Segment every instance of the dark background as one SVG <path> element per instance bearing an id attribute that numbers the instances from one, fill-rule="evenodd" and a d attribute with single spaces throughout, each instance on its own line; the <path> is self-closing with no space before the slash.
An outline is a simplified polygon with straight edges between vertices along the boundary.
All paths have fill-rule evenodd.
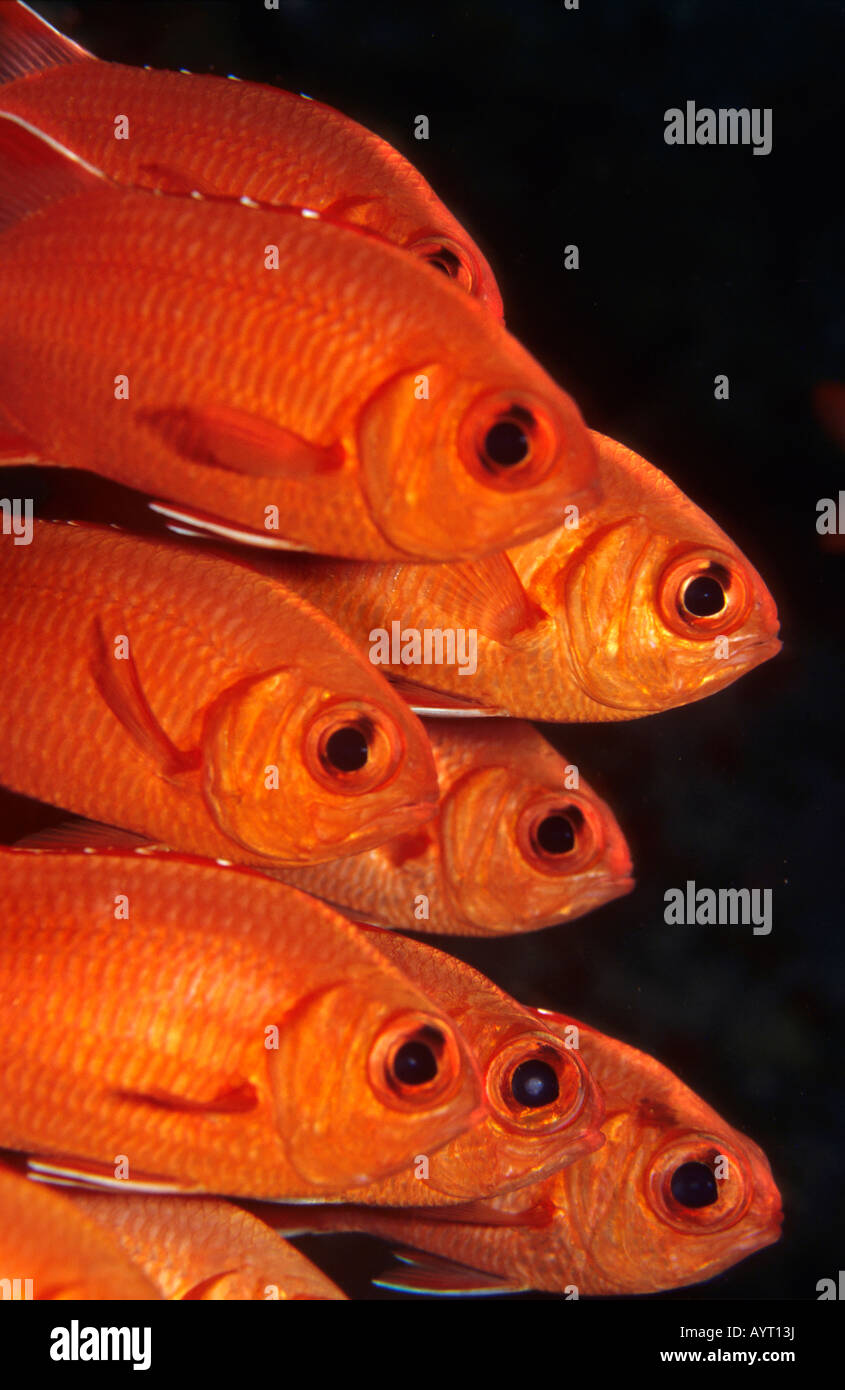
<path id="1" fill-rule="evenodd" d="M 544 728 L 613 806 L 631 845 L 638 882 L 635 893 L 570 926 L 496 942 L 437 939 L 528 1004 L 560 1008 L 658 1057 L 768 1154 L 786 1208 L 783 1240 L 708 1283 L 661 1298 L 815 1300 L 817 1282 L 845 1265 L 841 1196 L 843 963 L 841 893 L 840 634 L 843 546 L 824 547 L 815 529 L 816 501 L 845 487 L 845 460 L 814 420 L 810 391 L 821 379 L 845 379 L 842 176 L 844 7 L 841 3 L 708 0 L 584 0 L 574 13 L 560 3 L 353 4 L 340 0 L 282 0 L 276 13 L 257 0 L 236 3 L 38 3 L 53 23 L 106 60 L 236 75 L 306 93 L 334 105 L 392 142 L 418 167 L 488 255 L 503 293 L 509 327 L 578 401 L 589 425 L 622 440 L 665 471 L 732 536 L 763 575 L 780 607 L 783 653 L 711 700 L 629 724 Z M 692 99 L 700 106 L 772 107 L 773 153 L 755 157 L 750 147 L 669 147 L 663 142 L 664 110 Z M 768 938 L 740 926 L 665 926 L 662 895 L 690 878 L 705 886 L 772 887 L 774 926 Z M 42 475 L 28 486 L 41 512 L 151 525 L 129 493 L 78 475 L 68 506 L 68 476 Z M 334 1236 L 298 1242 L 355 1298 L 395 1297 L 368 1284 L 388 1264 L 389 1247 L 363 1237 Z M 2 829 L 7 840 L 60 816 L 3 793 Z M 430 116 L 429 142 L 413 140 L 414 116 Z M 730 376 L 730 400 L 714 401 L 715 374 Z M 580 247 L 581 269 L 562 269 L 566 244 Z"/>

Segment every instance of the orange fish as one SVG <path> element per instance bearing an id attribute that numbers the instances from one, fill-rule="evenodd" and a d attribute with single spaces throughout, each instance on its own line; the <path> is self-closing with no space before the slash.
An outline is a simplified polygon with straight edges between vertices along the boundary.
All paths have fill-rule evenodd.
<path id="1" fill-rule="evenodd" d="M 427 724 L 440 786 L 439 815 L 416 831 L 404 834 L 370 851 L 323 864 L 272 871 L 280 877 L 339 906 L 344 911 L 380 924 L 423 932 L 477 935 L 499 935 L 532 930 L 575 918 L 632 889 L 629 849 L 610 809 L 581 778 L 579 769 L 562 758 L 530 725 L 518 721 L 430 719 Z"/>
<path id="2" fill-rule="evenodd" d="M 210 1198 L 68 1191 L 72 1205 L 113 1239 L 165 1299 L 200 1301 L 263 1300 L 344 1300 L 346 1296 L 313 1263 L 254 1216 L 227 1201 Z"/>
<path id="3" fill-rule="evenodd" d="M 258 545 L 303 548 L 367 559 L 451 559 L 482 554 L 550 529 L 573 503 L 588 505 L 597 498 L 595 450 L 577 408 L 498 322 L 461 291 L 391 245 L 298 209 L 282 212 L 118 187 L 9 115 L 0 119 L 0 458 L 85 468 L 147 492 L 171 519 Z"/>
<path id="4" fill-rule="evenodd" d="M 629 719 L 687 704 L 718 691 L 780 650 L 776 607 L 761 578 L 724 533 L 655 468 L 620 444 L 595 433 L 603 501 L 571 528 L 566 524 L 535 541 L 482 561 L 445 566 L 355 566 L 334 561 L 274 557 L 271 570 L 336 621 L 385 668 L 401 679 L 412 704 L 424 712 L 439 707 L 476 714 L 485 708 L 523 718 L 579 722 Z M 413 639 L 421 629 L 477 631 L 477 670 L 463 674 L 456 664 L 418 661 L 426 649 Z"/>
<path id="5" fill-rule="evenodd" d="M 599 1127 L 604 1116 L 604 1103 L 589 1069 L 574 1043 L 578 1041 L 572 1021 L 560 1015 L 549 1021 L 524 1008 L 467 964 L 427 945 L 374 927 L 361 931 L 389 962 L 455 1020 L 481 1070 L 488 1113 L 484 1120 L 429 1155 L 421 1150 L 412 1166 L 348 1195 L 346 1200 L 383 1206 L 436 1206 L 473 1200 L 522 1186 L 575 1161 L 579 1162 L 603 1143 Z"/>
<path id="6" fill-rule="evenodd" d="M 0 780 L 12 789 L 196 854 L 267 865 L 333 858 L 416 828 L 435 811 L 438 783 L 425 730 L 406 705 L 344 635 L 297 597 L 240 565 L 92 526 L 35 522 L 30 545 L 0 544 L 0 579 L 4 596 L 0 632 Z"/>
<path id="7" fill-rule="evenodd" d="M 125 1186 L 312 1200 L 390 1175 L 484 1118 L 476 1069 L 457 1028 L 354 927 L 316 900 L 246 869 L 222 868 L 182 856 L 119 851 L 98 854 L 0 849 L 0 886 L 5 911 L 0 936 L 0 1146 L 39 1156 L 30 1167 L 41 1174 Z"/>
<path id="8" fill-rule="evenodd" d="M 656 1060 L 579 1023 L 581 1055 L 604 1092 L 607 1105 L 603 1147 L 543 1181 L 491 1200 L 438 1211 L 388 1211 L 350 1207 L 284 1214 L 282 1209 L 261 1208 L 261 1217 L 289 1232 L 295 1228 L 360 1230 L 405 1243 L 438 1258 L 413 1260 L 408 1275 L 384 1276 L 388 1286 L 413 1291 L 448 1293 L 515 1292 L 532 1289 L 577 1296 L 647 1294 L 703 1282 L 780 1238 L 781 1201 L 766 1158 L 757 1145 L 736 1131 Z M 537 1021 L 550 1028 L 560 1016 L 536 1010 Z"/>
<path id="9" fill-rule="evenodd" d="M 8 1168 L 0 1166 L 0 1300 L 151 1300 L 161 1297 L 153 1282 L 99 1225 L 57 1192 L 41 1187 Z"/>
<path id="10" fill-rule="evenodd" d="M 21 116 L 104 171 L 118 183 L 164 191 L 251 198 L 262 203 L 304 206 L 377 233 L 434 267 L 481 301 L 496 317 L 502 317 L 502 301 L 492 271 L 476 245 L 413 166 L 389 144 L 338 111 L 315 100 L 267 86 L 206 75 L 148 70 L 101 61 L 53 28 L 26 5 L 0 2 L 0 84 L 0 109 Z M 116 137 L 117 112 L 127 121 L 125 138 Z"/>

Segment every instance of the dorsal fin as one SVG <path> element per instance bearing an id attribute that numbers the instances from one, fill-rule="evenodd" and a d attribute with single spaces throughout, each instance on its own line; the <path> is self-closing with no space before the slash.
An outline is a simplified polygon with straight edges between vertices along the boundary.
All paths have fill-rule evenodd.
<path id="1" fill-rule="evenodd" d="M 66 64 L 81 61 L 97 61 L 91 53 L 63 35 L 26 4 L 12 0 L 3 0 L 0 4 L 0 83 L 6 83 Z"/>
<path id="2" fill-rule="evenodd" d="M 104 175 L 51 137 L 16 115 L 0 112 L 0 233 L 61 198 L 100 187 L 106 182 Z"/>

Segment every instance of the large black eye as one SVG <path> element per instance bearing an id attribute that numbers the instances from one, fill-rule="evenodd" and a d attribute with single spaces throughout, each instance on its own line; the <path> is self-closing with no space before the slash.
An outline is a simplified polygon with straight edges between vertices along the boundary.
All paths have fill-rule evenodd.
<path id="1" fill-rule="evenodd" d="M 673 1198 L 681 1205 L 690 1209 L 696 1209 L 712 1205 L 718 1200 L 718 1190 L 716 1180 L 711 1169 L 704 1163 L 692 1161 L 683 1164 L 673 1172 L 670 1185 Z"/>
<path id="2" fill-rule="evenodd" d="M 529 441 L 521 426 L 514 420 L 504 420 L 494 425 L 488 432 L 484 441 L 484 460 L 501 467 L 511 467 L 523 462 L 529 450 Z"/>
<path id="3" fill-rule="evenodd" d="M 393 1062 L 393 1070 L 396 1078 L 403 1086 L 415 1086 L 428 1083 L 437 1075 L 438 1065 L 434 1052 L 425 1042 L 411 1040 L 405 1043 L 397 1050 Z"/>
<path id="4" fill-rule="evenodd" d="M 691 580 L 683 590 L 682 600 L 683 610 L 696 617 L 709 617 L 720 613 L 725 606 L 725 591 L 719 580 L 709 575 L 699 575 Z"/>
<path id="5" fill-rule="evenodd" d="M 519 1105 L 531 1108 L 538 1108 L 553 1103 L 559 1097 L 559 1084 L 556 1072 L 550 1064 L 538 1059 L 524 1061 L 515 1069 L 511 1081 L 511 1091 L 514 1099 Z"/>
<path id="6" fill-rule="evenodd" d="M 575 844 L 575 829 L 570 818 L 564 814 L 555 813 L 547 816 L 540 822 L 535 831 L 535 836 L 537 844 L 545 853 L 553 855 L 561 855 L 571 852 Z"/>
<path id="7" fill-rule="evenodd" d="M 351 773 L 359 770 L 366 765 L 369 753 L 369 746 L 363 731 L 359 727 L 350 725 L 336 730 L 326 739 L 325 750 L 325 759 L 334 770 L 345 773 Z"/>

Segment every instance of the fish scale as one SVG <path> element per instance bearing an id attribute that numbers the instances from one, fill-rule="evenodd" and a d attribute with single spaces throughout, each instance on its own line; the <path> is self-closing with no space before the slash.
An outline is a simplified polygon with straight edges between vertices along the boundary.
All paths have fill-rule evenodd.
<path id="1" fill-rule="evenodd" d="M 98 61 L 25 8 L 4 0 L 0 5 L 0 80 L 4 80 L 2 107 L 29 119 L 125 184 L 187 192 L 191 189 L 324 210 L 338 207 L 346 220 L 375 231 L 401 246 L 412 245 L 424 236 L 450 240 L 472 270 L 472 292 L 499 318 L 503 304 L 491 270 L 478 248 L 412 164 L 384 140 L 325 103 L 261 84 L 229 81 L 214 75 L 166 72 Z M 129 113 L 129 139 L 114 139 L 116 114 Z"/>
<path id="2" fill-rule="evenodd" d="M 571 495 L 588 505 L 595 496 L 595 462 L 591 443 L 574 403 L 476 302 L 391 245 L 321 219 L 115 187 L 0 112 L 0 214 L 8 210 L 0 237 L 0 411 L 14 440 L 4 446 L 7 463 L 33 453 L 55 465 L 88 468 L 174 503 L 257 532 L 256 543 L 278 540 L 363 558 L 420 553 L 436 558 L 493 549 L 498 541 L 537 534 L 558 518 Z M 482 436 L 520 400 L 528 403 L 539 434 L 519 469 L 502 479 L 463 434 L 477 417 Z M 431 382 L 429 400 L 414 396 L 420 372 Z M 266 247 L 278 247 L 279 270 L 265 267 Z M 128 377 L 128 399 L 115 392 L 115 378 Z M 276 533 L 264 526 L 271 507 L 279 511 Z M 449 521 L 461 517 L 460 539 Z"/>
<path id="3" fill-rule="evenodd" d="M 441 790 L 438 814 L 427 824 L 365 853 L 322 864 L 275 871 L 280 878 L 331 902 L 347 912 L 378 924 L 434 934 L 503 935 L 570 920 L 632 889 L 630 854 L 611 810 L 592 790 L 579 771 L 577 791 L 567 785 L 567 762 L 533 729 L 520 721 L 432 719 L 426 722 Z M 569 811 L 574 843 L 567 853 L 543 854 L 524 819 L 534 805 L 537 816 Z"/>
<path id="4" fill-rule="evenodd" d="M 258 875 L 174 856 L 5 849 L 0 852 L 0 879 L 5 907 L 0 942 L 3 1090 L 0 1099 L 0 1145 L 56 1161 L 63 1172 L 109 1177 L 122 1154 L 128 1162 L 130 1183 L 153 1177 L 178 1189 L 303 1198 L 355 1185 L 402 1167 L 421 1149 L 435 1149 L 483 1115 L 474 1063 L 458 1030 L 348 923 L 312 899 Z M 426 1025 L 444 1039 L 438 1088 L 389 1102 L 369 1077 L 381 1037 L 414 1037 Z M 278 1029 L 277 1048 L 264 1046 L 270 1027 Z M 116 902 L 128 900 L 128 918 L 116 916 Z"/>
<path id="5" fill-rule="evenodd" d="M 780 650 L 776 606 L 761 577 L 724 532 L 662 473 L 623 445 L 594 432 L 603 498 L 571 528 L 565 525 L 496 556 L 458 565 L 355 565 L 338 559 L 273 555 L 250 562 L 273 575 L 331 616 L 365 651 L 373 647 L 373 633 L 398 621 L 403 629 L 460 628 L 477 630 L 477 671 L 463 675 L 449 664 L 404 664 L 393 659 L 381 668 L 403 681 L 406 697 L 424 712 L 430 691 L 442 691 L 469 715 L 486 707 L 524 719 L 589 722 L 631 719 L 698 700 L 721 689 Z M 728 582 L 724 617 L 672 626 L 666 614 L 678 613 L 676 592 L 668 593 L 668 578 L 675 563 L 687 566 L 688 577 L 720 567 Z M 714 639 L 722 633 L 730 638 L 729 656 L 720 655 Z"/>
<path id="6" fill-rule="evenodd" d="M 548 1177 L 486 1200 L 437 1210 L 328 1205 L 285 1215 L 284 1208 L 258 1208 L 261 1217 L 278 1230 L 359 1230 L 427 1253 L 409 1256 L 410 1271 L 393 1270 L 378 1281 L 388 1286 L 414 1292 L 503 1293 L 532 1289 L 571 1296 L 573 1284 L 579 1297 L 644 1294 L 684 1287 L 712 1277 L 779 1239 L 782 1219 L 780 1196 L 765 1155 L 654 1058 L 578 1023 L 580 1052 L 605 1096 L 608 1113 L 603 1127 L 605 1144 Z M 687 1162 L 713 1162 L 714 1148 L 728 1163 L 712 1205 L 684 1207 L 669 1194 L 669 1177 Z M 533 1017 L 553 1026 L 562 1016 L 538 1009 Z"/>
<path id="7" fill-rule="evenodd" d="M 0 577 L 6 597 L 0 651 L 0 780 L 15 790 L 166 844 L 210 857 L 268 864 L 334 856 L 414 828 L 433 812 L 437 777 L 423 727 L 351 643 L 316 611 L 281 587 L 227 561 L 135 539 L 108 528 L 36 522 L 31 546 L 0 545 Z M 339 728 L 363 715 L 395 745 L 395 763 L 373 764 L 373 784 L 360 786 L 339 776 L 327 785 L 318 759 L 305 742 L 319 719 L 331 720 L 334 700 Z M 267 785 L 267 767 L 278 767 L 280 786 Z"/>

